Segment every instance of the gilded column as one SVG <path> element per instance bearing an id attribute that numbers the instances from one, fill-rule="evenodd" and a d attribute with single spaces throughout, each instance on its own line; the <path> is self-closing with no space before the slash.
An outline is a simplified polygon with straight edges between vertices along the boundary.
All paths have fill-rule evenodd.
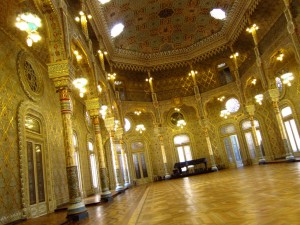
<path id="1" fill-rule="evenodd" d="M 100 114 L 99 112 L 100 108 L 99 99 L 97 98 L 92 98 L 94 99 L 90 99 L 86 100 L 86 105 L 87 109 L 89 112 L 93 122 L 94 129 L 96 141 L 96 149 L 99 154 L 99 167 L 100 173 L 101 193 L 101 199 L 108 201 L 112 200 L 112 194 L 109 190 L 108 183 L 108 174 L 105 159 L 105 154 L 102 140 L 100 122 Z"/>
<path id="2" fill-rule="evenodd" d="M 205 119 L 204 109 L 203 108 L 202 99 L 198 86 L 197 87 L 196 75 L 198 72 L 192 69 L 192 65 L 190 65 L 191 67 L 191 71 L 189 74 L 189 76 L 191 76 L 193 80 L 194 86 L 194 92 L 197 105 L 198 112 L 199 116 L 199 123 L 204 129 L 205 136 L 210 157 L 212 171 L 218 171 L 218 169 L 215 163 L 215 160 L 210 139 L 208 131 L 208 128 L 209 124 L 207 119 Z"/>
<path id="3" fill-rule="evenodd" d="M 114 173 L 115 177 L 116 186 L 115 190 L 119 192 L 124 190 L 120 169 L 119 162 L 117 155 L 116 149 L 114 141 L 115 137 L 115 133 L 114 126 L 115 126 L 114 117 L 107 117 L 109 118 L 105 118 L 105 125 L 109 133 L 110 139 L 110 144 L 112 156 L 112 160 L 114 169 Z"/>
<path id="4" fill-rule="evenodd" d="M 204 121 L 205 124 L 204 131 L 207 144 L 207 145 L 209 152 L 211 163 L 211 167 L 212 171 L 218 171 L 218 169 L 216 165 L 214 156 L 212 148 L 212 146 L 209 135 L 208 128 L 208 121 Z"/>
<path id="5" fill-rule="evenodd" d="M 283 121 L 281 116 L 278 104 L 279 98 L 279 90 L 277 89 L 271 89 L 269 90 L 268 91 L 269 95 L 272 101 L 273 106 L 275 113 L 278 125 L 280 132 L 286 154 L 286 160 L 290 161 L 294 161 L 295 159 L 289 142 L 288 139 L 286 131 L 284 127 Z"/>
<path id="6" fill-rule="evenodd" d="M 126 164 L 124 150 L 123 133 L 123 128 L 118 128 L 116 132 L 116 135 L 119 140 L 119 142 L 121 149 L 120 147 L 121 159 L 123 160 L 121 160 L 123 171 L 124 182 L 124 186 L 127 187 L 129 186 L 128 171 L 127 162 Z"/>
<path id="7" fill-rule="evenodd" d="M 289 35 L 290 35 L 295 51 L 295 53 L 298 64 L 300 64 L 300 46 L 299 39 L 295 31 L 295 26 L 292 15 L 290 9 L 290 0 L 283 0 L 283 1 L 285 4 L 285 8 L 284 12 L 287 22 L 287 30 Z"/>
<path id="8" fill-rule="evenodd" d="M 253 105 L 248 105 L 247 104 L 246 109 L 249 114 L 250 118 L 249 117 L 251 124 L 251 131 L 254 141 L 255 146 L 256 158 L 258 162 L 258 164 L 265 164 L 266 161 L 263 155 L 262 148 L 261 150 L 261 145 L 259 144 L 257 135 L 255 126 L 254 119 L 255 106 Z"/>
<path id="9" fill-rule="evenodd" d="M 167 161 L 165 150 L 165 149 L 163 141 L 163 135 L 160 135 L 159 137 L 161 150 L 163 162 L 164 167 L 165 177 L 166 179 L 170 179 L 171 177 L 169 173 L 168 174 Z"/>
<path id="10" fill-rule="evenodd" d="M 74 221 L 82 219 L 88 217 L 88 213 L 84 203 L 80 194 L 79 187 L 78 172 L 76 163 L 75 158 L 75 151 L 73 143 L 72 113 L 71 103 L 69 89 L 70 84 L 70 80 L 72 76 L 73 69 L 71 65 L 68 61 L 61 61 L 63 62 L 49 64 L 48 67 L 49 76 L 53 81 L 56 88 L 59 94 L 60 100 L 62 119 L 64 143 L 66 159 L 66 164 L 67 176 L 69 195 L 69 205 L 67 211 L 67 218 Z"/>

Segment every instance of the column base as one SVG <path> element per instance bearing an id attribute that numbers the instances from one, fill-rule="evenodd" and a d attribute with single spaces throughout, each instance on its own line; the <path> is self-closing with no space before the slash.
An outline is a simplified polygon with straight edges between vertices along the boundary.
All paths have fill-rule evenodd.
<path id="1" fill-rule="evenodd" d="M 122 185 L 116 185 L 118 186 L 114 189 L 118 192 L 124 192 L 125 189 L 124 188 Z"/>
<path id="2" fill-rule="evenodd" d="M 295 159 L 294 155 L 290 154 L 291 155 L 287 155 L 286 158 L 287 161 L 295 161 Z"/>
<path id="3" fill-rule="evenodd" d="M 171 175 L 167 174 L 165 175 L 165 179 L 171 179 Z"/>
<path id="4" fill-rule="evenodd" d="M 67 210 L 67 219 L 71 221 L 78 221 L 84 219 L 88 217 L 88 213 L 86 208 L 83 202 L 78 202 L 80 203 L 75 203 L 70 205 Z"/>
<path id="5" fill-rule="evenodd" d="M 212 166 L 211 169 L 212 171 L 217 172 L 218 170 L 217 166 Z"/>
<path id="6" fill-rule="evenodd" d="M 112 201 L 113 197 L 112 199 L 112 193 L 109 191 L 105 191 L 101 193 L 101 200 L 108 202 L 106 201 Z"/>
<path id="7" fill-rule="evenodd" d="M 266 164 L 266 160 L 263 158 L 262 158 L 258 160 L 258 164 L 261 165 Z"/>

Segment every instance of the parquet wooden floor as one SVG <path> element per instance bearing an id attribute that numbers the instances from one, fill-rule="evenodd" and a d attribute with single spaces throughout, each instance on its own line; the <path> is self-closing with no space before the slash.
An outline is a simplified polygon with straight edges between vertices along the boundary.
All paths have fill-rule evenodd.
<path id="1" fill-rule="evenodd" d="M 284 163 L 282 164 L 276 164 L 255 166 L 238 169 L 223 170 L 218 172 L 172 180 L 157 182 L 151 184 L 129 189 L 123 194 L 116 196 L 113 202 L 97 206 L 93 206 L 88 208 L 90 218 L 73 224 L 80 225 L 121 225 L 125 224 L 134 225 L 189 225 L 206 224 L 213 225 L 217 224 L 236 225 L 300 225 L 300 163 Z M 59 212 L 26 221 L 20 224 L 29 225 L 35 224 L 44 225 L 49 225 L 60 224 L 65 220 L 66 212 Z"/>

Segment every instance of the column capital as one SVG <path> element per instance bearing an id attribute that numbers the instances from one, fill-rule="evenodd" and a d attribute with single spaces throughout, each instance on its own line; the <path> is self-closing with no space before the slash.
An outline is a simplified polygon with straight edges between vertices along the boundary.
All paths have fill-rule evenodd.
<path id="1" fill-rule="evenodd" d="M 246 105 L 246 110 L 249 114 L 250 116 L 254 116 L 255 109 L 255 105 L 253 104 L 248 104 L 250 105 Z"/>
<path id="2" fill-rule="evenodd" d="M 275 89 L 270 89 L 267 91 L 270 98 L 272 102 L 278 102 L 279 100 L 279 98 L 280 94 L 278 89 L 277 88 Z"/>
<path id="3" fill-rule="evenodd" d="M 99 113 L 100 107 L 99 98 L 93 98 L 85 100 L 86 108 L 90 114 L 91 117 L 95 117 L 96 115 L 96 117 L 100 115 L 100 111 Z"/>
<path id="4" fill-rule="evenodd" d="M 73 79 L 74 75 L 74 68 L 72 64 L 67 60 L 64 60 L 62 61 L 48 64 L 48 70 L 49 78 L 52 79 L 56 88 L 69 87 L 71 84 L 71 80 Z"/>
<path id="5" fill-rule="evenodd" d="M 123 128 L 119 127 L 118 129 L 117 127 L 115 134 L 118 139 L 122 139 L 123 132 Z"/>
<path id="6" fill-rule="evenodd" d="M 114 117 L 107 117 L 107 119 L 106 117 L 104 121 L 105 123 L 105 127 L 106 127 L 108 131 L 110 131 L 114 130 L 115 122 Z"/>

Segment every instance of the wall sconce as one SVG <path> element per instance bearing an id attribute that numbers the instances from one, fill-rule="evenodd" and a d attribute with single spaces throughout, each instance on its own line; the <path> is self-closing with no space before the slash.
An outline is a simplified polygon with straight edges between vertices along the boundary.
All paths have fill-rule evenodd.
<path id="1" fill-rule="evenodd" d="M 180 108 L 174 108 L 175 111 L 180 112 Z"/>
<path id="2" fill-rule="evenodd" d="M 217 100 L 221 102 L 223 102 L 225 98 L 225 96 L 220 96 L 222 97 L 218 97 Z"/>
<path id="3" fill-rule="evenodd" d="M 86 88 L 85 87 L 88 82 L 86 78 L 78 78 L 74 80 L 73 83 L 74 86 L 79 89 L 79 93 L 80 91 L 79 96 L 82 98 L 83 97 L 85 92 L 86 92 Z"/>
<path id="4" fill-rule="evenodd" d="M 146 78 L 145 81 L 147 82 L 151 82 L 153 79 L 151 76 L 150 78 Z"/>
<path id="5" fill-rule="evenodd" d="M 289 72 L 285 73 L 280 76 L 282 80 L 283 84 L 287 84 L 287 86 L 291 86 L 291 82 L 294 78 L 293 73 Z"/>
<path id="6" fill-rule="evenodd" d="M 221 117 L 227 119 L 230 114 L 230 112 L 226 109 L 222 110 L 221 109 L 220 116 Z"/>
<path id="7" fill-rule="evenodd" d="M 138 116 L 141 114 L 141 111 L 135 111 L 134 114 Z"/>
<path id="8" fill-rule="evenodd" d="M 101 93 L 102 92 L 102 88 L 100 84 L 98 84 L 97 87 L 98 92 Z"/>
<path id="9" fill-rule="evenodd" d="M 239 56 L 239 53 L 237 52 L 233 54 L 229 57 L 231 58 L 235 58 Z"/>
<path id="10" fill-rule="evenodd" d="M 251 82 L 253 85 L 256 85 L 257 79 L 254 78 Z"/>
<path id="11" fill-rule="evenodd" d="M 114 81 L 116 78 L 116 73 L 111 73 L 113 74 L 109 73 L 107 75 L 107 79 L 110 80 Z"/>
<path id="12" fill-rule="evenodd" d="M 92 16 L 89 14 L 86 16 L 85 13 L 82 11 L 79 12 L 80 17 L 76 16 L 78 17 L 75 17 L 75 21 L 78 22 L 82 21 L 86 21 L 86 17 L 89 18 L 87 19 L 92 19 Z"/>
<path id="13" fill-rule="evenodd" d="M 251 27 L 246 29 L 247 32 L 252 33 L 260 28 L 255 24 L 254 23 Z"/>
<path id="14" fill-rule="evenodd" d="M 103 119 L 105 119 L 107 112 L 108 107 L 106 105 L 102 105 L 100 109 L 100 114 L 101 114 Z"/>
<path id="15" fill-rule="evenodd" d="M 188 75 L 190 76 L 194 76 L 194 75 L 198 74 L 198 71 L 192 70 L 191 71 Z"/>
<path id="16" fill-rule="evenodd" d="M 276 60 L 281 61 L 283 60 L 284 54 L 280 51 L 278 51 L 276 58 Z"/>
<path id="17" fill-rule="evenodd" d="M 82 56 L 80 55 L 78 50 L 74 50 L 73 52 L 75 56 L 77 61 L 80 61 L 82 58 Z"/>
<path id="18" fill-rule="evenodd" d="M 25 31 L 27 34 L 27 39 L 26 41 L 28 46 L 31 47 L 33 43 L 33 42 L 37 42 L 42 39 L 37 30 L 38 30 L 39 27 L 41 27 L 41 19 L 37 16 L 33 14 L 29 13 L 25 13 L 17 16 L 16 21 L 16 27 L 20 29 L 21 31 Z"/>
<path id="19" fill-rule="evenodd" d="M 254 97 L 256 102 L 260 105 L 262 105 L 263 95 L 264 94 L 259 94 Z"/>
<path id="20" fill-rule="evenodd" d="M 141 135 L 144 130 L 145 132 L 145 128 L 143 124 L 138 124 L 136 127 L 136 131 L 138 131 Z"/>
<path id="21" fill-rule="evenodd" d="M 186 124 L 185 120 L 181 119 L 177 121 L 177 126 L 181 128 L 182 128 L 187 125 Z"/>

